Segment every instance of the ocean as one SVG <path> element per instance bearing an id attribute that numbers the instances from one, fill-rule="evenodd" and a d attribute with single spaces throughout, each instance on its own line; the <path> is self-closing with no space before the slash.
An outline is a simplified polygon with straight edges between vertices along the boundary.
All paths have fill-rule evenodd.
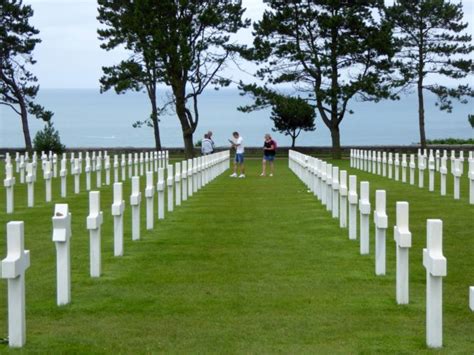
<path id="1" fill-rule="evenodd" d="M 37 101 L 54 112 L 53 122 L 60 133 L 62 143 L 69 147 L 154 147 L 153 131 L 150 127 L 132 128 L 133 122 L 147 118 L 150 113 L 149 104 L 144 93 L 128 93 L 120 96 L 112 92 L 101 94 L 95 89 L 41 89 Z M 353 101 L 350 107 L 355 112 L 351 115 L 347 114 L 340 126 L 342 145 L 407 145 L 419 142 L 416 95 L 404 96 L 400 101 L 383 101 L 378 103 Z M 228 88 L 217 91 L 211 89 L 204 93 L 200 101 L 200 117 L 194 140 L 199 140 L 208 129 L 214 132 L 213 137 L 217 146 L 225 146 L 233 131 L 239 131 L 244 138 L 246 146 L 262 146 L 264 133 L 271 133 L 281 147 L 291 145 L 291 138 L 272 131 L 272 123 L 269 109 L 248 113 L 237 112 L 237 107 L 251 102 L 249 98 L 240 96 L 237 89 Z M 467 120 L 467 115 L 474 112 L 473 100 L 466 105 L 456 103 L 452 114 L 441 112 L 435 105 L 435 96 L 426 95 L 426 134 L 429 139 L 450 137 L 463 138 L 474 138 L 474 132 Z M 9 108 L 0 104 L 0 147 L 24 147 L 24 142 L 19 117 Z M 160 126 L 162 145 L 166 147 L 183 147 L 183 141 L 179 121 L 174 113 L 170 111 L 168 115 L 161 117 Z M 318 116 L 315 124 L 317 128 L 314 132 L 302 132 L 297 139 L 297 146 L 331 146 L 330 132 Z M 32 139 L 37 131 L 43 127 L 43 122 L 31 117 L 30 126 Z M 159 95 L 166 95 L 165 91 L 160 91 Z"/>

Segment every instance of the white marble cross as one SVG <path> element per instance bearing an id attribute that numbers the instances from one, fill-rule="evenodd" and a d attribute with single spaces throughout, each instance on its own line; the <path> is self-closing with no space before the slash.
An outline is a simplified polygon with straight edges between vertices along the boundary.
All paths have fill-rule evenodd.
<path id="1" fill-rule="evenodd" d="M 154 228 L 154 195 L 155 191 L 154 180 L 154 175 L 153 171 L 146 171 L 146 186 L 145 190 L 146 206 L 146 227 L 148 231 Z"/>
<path id="2" fill-rule="evenodd" d="M 92 169 L 91 164 L 91 160 L 88 155 L 86 155 L 85 162 L 86 183 L 86 190 L 89 191 L 91 190 L 91 171 Z"/>
<path id="3" fill-rule="evenodd" d="M 63 157 L 61 161 L 61 166 L 59 174 L 60 174 L 61 182 L 61 196 L 62 198 L 66 198 L 67 194 L 67 161 L 63 155 Z"/>
<path id="4" fill-rule="evenodd" d="M 470 310 L 474 312 L 474 286 L 471 286 L 469 289 L 469 304 Z"/>
<path id="5" fill-rule="evenodd" d="M 167 196 L 168 208 L 168 212 L 172 212 L 173 210 L 174 205 L 173 196 L 173 185 L 174 179 L 173 168 L 173 164 L 172 166 L 171 164 L 167 166 Z"/>
<path id="6" fill-rule="evenodd" d="M 399 181 L 400 176 L 399 171 L 400 173 L 400 166 L 399 153 L 395 153 L 395 158 L 394 163 L 395 167 L 394 172 L 394 177 L 395 181 Z"/>
<path id="7" fill-rule="evenodd" d="M 435 167 L 436 171 L 439 171 L 440 167 L 440 152 L 441 151 L 437 150 L 435 152 Z"/>
<path id="8" fill-rule="evenodd" d="M 96 169 L 96 161 L 97 157 L 96 156 L 96 152 L 94 151 L 92 152 L 91 165 L 91 172 L 94 172 Z"/>
<path id="9" fill-rule="evenodd" d="M 128 175 L 129 179 L 131 179 L 133 175 L 133 157 L 132 153 L 129 153 L 128 156 L 128 163 L 127 161 L 128 169 Z"/>
<path id="10" fill-rule="evenodd" d="M 381 170 L 382 166 L 381 168 L 382 158 L 382 154 L 379 150 L 377 153 L 377 175 L 381 175 Z"/>
<path id="11" fill-rule="evenodd" d="M 101 226 L 103 222 L 103 215 L 100 209 L 100 191 L 90 191 L 89 194 L 89 214 L 87 218 L 87 228 L 90 234 L 90 273 L 91 277 L 100 277 L 101 273 Z"/>
<path id="12" fill-rule="evenodd" d="M 474 159 L 469 159 L 469 173 L 468 171 L 469 184 L 470 188 L 469 189 L 469 200 L 470 204 L 474 204 Z"/>
<path id="13" fill-rule="evenodd" d="M 454 181 L 454 199 L 460 199 L 460 179 L 462 175 L 462 167 L 461 169 L 462 164 L 461 160 L 459 158 L 455 158 L 454 161 L 454 167 L 453 171 Z"/>
<path id="14" fill-rule="evenodd" d="M 13 174 L 13 167 L 10 163 L 5 166 L 5 174 L 4 185 L 6 193 L 6 213 L 9 214 L 14 212 L 14 192 L 15 178 Z"/>
<path id="15" fill-rule="evenodd" d="M 375 275 L 385 275 L 386 271 L 386 231 L 388 227 L 388 218 L 386 212 L 386 190 L 376 190 L 376 205 L 374 213 L 375 235 Z"/>
<path id="16" fill-rule="evenodd" d="M 388 154 L 388 178 L 391 179 L 393 178 L 393 154 L 394 153 L 390 152 Z"/>
<path id="17" fill-rule="evenodd" d="M 396 299 L 398 304 L 409 304 L 409 249 L 412 243 L 412 236 L 409 230 L 409 206 L 408 202 L 397 202 L 396 207 L 396 224 L 394 228 L 394 239 L 396 243 Z"/>
<path id="18" fill-rule="evenodd" d="M 193 193 L 196 193 L 198 190 L 199 186 L 198 179 L 199 179 L 198 174 L 199 169 L 198 168 L 198 160 L 197 158 L 193 158 L 193 166 L 192 164 L 193 170 Z"/>
<path id="19" fill-rule="evenodd" d="M 68 204 L 55 204 L 54 216 L 52 217 L 53 229 L 52 240 L 55 244 L 56 249 L 57 283 L 57 305 L 59 306 L 69 304 L 71 301 L 71 275 L 70 252 L 71 224 L 71 215 L 69 212 Z"/>
<path id="20" fill-rule="evenodd" d="M 125 202 L 123 199 L 123 184 L 120 182 L 115 182 L 113 185 L 113 203 L 111 207 L 111 213 L 114 218 L 114 256 L 123 256 L 124 247 L 123 236 L 123 216 L 125 208 Z"/>
<path id="21" fill-rule="evenodd" d="M 23 155 L 21 155 L 20 158 L 19 167 L 20 179 L 20 183 L 23 184 L 25 183 L 25 159 Z"/>
<path id="22" fill-rule="evenodd" d="M 102 157 L 99 151 L 99 155 L 96 158 L 95 170 L 96 172 L 96 186 L 97 188 L 101 188 L 102 184 Z"/>
<path id="23" fill-rule="evenodd" d="M 7 254 L 6 258 L 2 260 L 1 265 L 2 278 L 8 279 L 8 325 L 9 347 L 22 347 L 26 341 L 25 299 L 25 272 L 30 265 L 30 255 L 29 250 L 24 250 L 24 222 L 20 221 L 15 221 L 7 223 Z"/>
<path id="24" fill-rule="evenodd" d="M 187 173 L 188 179 L 188 195 L 190 198 L 193 194 L 194 188 L 193 190 L 194 180 L 194 174 L 193 163 L 194 163 L 193 159 L 188 159 L 188 165 L 187 163 L 188 169 L 188 175 Z"/>
<path id="25" fill-rule="evenodd" d="M 424 172 L 426 168 L 426 158 L 423 154 L 419 154 L 418 157 L 418 161 L 419 177 L 419 181 L 418 179 L 419 184 L 419 188 L 423 188 L 424 186 Z"/>
<path id="26" fill-rule="evenodd" d="M 27 195 L 28 195 L 27 199 L 28 207 L 33 207 L 34 205 L 34 176 L 34 171 L 33 164 L 31 163 L 27 163 L 26 168 L 26 172 L 27 172 L 26 176 L 27 190 Z"/>
<path id="27" fill-rule="evenodd" d="M 369 198 L 369 182 L 364 181 L 360 183 L 360 198 L 359 202 L 360 220 L 360 254 L 365 255 L 369 254 L 369 230 L 370 232 L 369 223 L 369 218 L 371 210 L 371 206 Z"/>
<path id="28" fill-rule="evenodd" d="M 423 265 L 426 270 L 426 342 L 428 347 L 433 348 L 437 348 L 442 347 L 443 343 L 442 297 L 442 278 L 447 275 L 447 263 L 446 259 L 443 255 L 442 246 L 442 234 L 443 224 L 441 220 L 433 219 L 427 219 L 427 248 L 423 248 Z"/>
<path id="29" fill-rule="evenodd" d="M 132 186 L 132 190 L 130 198 L 130 204 L 132 207 L 132 240 L 140 240 L 140 206 L 141 202 L 140 181 L 140 176 L 134 176 L 131 180 Z"/>
<path id="30" fill-rule="evenodd" d="M 111 169 L 110 156 L 108 155 L 107 154 L 104 158 L 105 179 L 105 183 L 108 187 L 110 184 L 110 167 Z"/>
<path id="31" fill-rule="evenodd" d="M 45 198 L 46 202 L 51 202 L 52 198 L 52 180 L 51 161 L 47 159 L 44 166 L 44 170 L 43 174 L 45 182 Z"/>
<path id="32" fill-rule="evenodd" d="M 407 170 L 408 164 L 407 160 L 407 156 L 404 152 L 404 154 L 402 154 L 402 160 L 401 164 L 402 170 L 402 182 L 405 183 L 407 182 Z"/>
<path id="33" fill-rule="evenodd" d="M 119 170 L 120 166 L 119 164 L 118 155 L 114 155 L 113 167 L 114 169 L 114 183 L 120 182 L 119 181 Z"/>
<path id="34" fill-rule="evenodd" d="M 415 156 L 414 154 L 410 154 L 410 160 L 409 164 L 410 172 L 410 185 L 415 185 L 415 168 L 416 170 Z"/>
<path id="35" fill-rule="evenodd" d="M 448 171 L 447 166 L 447 158 L 445 155 L 441 158 L 440 171 L 440 192 L 442 196 L 445 196 L 446 194 L 446 179 Z"/>
<path id="36" fill-rule="evenodd" d="M 348 196 L 347 177 L 347 171 L 345 170 L 341 170 L 340 173 L 340 184 L 339 188 L 340 202 L 340 211 L 339 216 L 340 228 L 346 228 L 347 226 L 347 200 Z"/>
<path id="37" fill-rule="evenodd" d="M 120 162 L 121 168 L 121 181 L 125 181 L 126 179 L 126 164 L 127 166 L 126 156 L 127 155 L 123 154 L 121 156 L 121 164 Z M 118 182 L 118 181 L 119 180 L 115 181 Z"/>
<path id="38" fill-rule="evenodd" d="M 433 155 L 431 150 L 430 149 L 430 154 L 428 160 L 429 180 L 429 191 L 434 191 L 435 177 L 435 159 Z"/>
<path id="39" fill-rule="evenodd" d="M 324 161 L 323 160 L 320 167 L 321 175 L 321 201 L 322 205 L 326 205 L 327 203 L 327 163 Z"/>
<path id="40" fill-rule="evenodd" d="M 181 162 L 182 178 L 182 200 L 185 201 L 186 201 L 188 196 L 187 191 L 187 170 L 188 172 L 187 166 L 187 162 L 188 161 L 184 160 Z"/>
<path id="41" fill-rule="evenodd" d="M 16 165 L 15 163 L 15 172 L 18 173 L 20 172 L 20 162 L 21 158 L 20 157 L 20 153 L 18 152 L 16 152 L 15 161 Z"/>
<path id="42" fill-rule="evenodd" d="M 357 240 L 357 206 L 358 202 L 357 185 L 357 176 L 353 175 L 349 175 L 349 192 L 348 196 L 349 206 L 349 239 L 353 240 Z"/>
<path id="43" fill-rule="evenodd" d="M 178 161 L 175 165 L 175 200 L 176 206 L 180 206 L 181 204 L 181 163 L 179 162 Z"/>
<path id="44" fill-rule="evenodd" d="M 144 172 L 144 153 L 142 152 L 140 152 L 139 157 L 139 172 L 140 176 L 143 176 Z"/>
<path id="45" fill-rule="evenodd" d="M 58 158 L 57 154 L 54 154 L 52 158 L 52 170 L 53 178 L 57 178 L 58 169 Z"/>
<path id="46" fill-rule="evenodd" d="M 139 158 L 138 153 L 134 153 L 134 176 L 138 176 L 139 174 Z"/>
<path id="47" fill-rule="evenodd" d="M 333 197 L 332 206 L 332 217 L 335 218 L 339 218 L 339 168 L 333 165 L 332 170 L 332 199 Z"/>
<path id="48" fill-rule="evenodd" d="M 75 193 L 76 194 L 80 193 L 80 165 L 79 160 L 77 157 L 74 161 L 74 164 L 71 170 L 71 174 L 74 175 L 74 179 Z"/>
<path id="49" fill-rule="evenodd" d="M 158 219 L 164 219 L 165 217 L 165 189 L 164 172 L 164 168 L 160 167 L 158 170 L 158 179 L 157 183 L 158 199 Z"/>
<path id="50" fill-rule="evenodd" d="M 387 176 L 387 152 L 383 152 L 382 155 L 382 176 L 385 177 Z"/>
<path id="51" fill-rule="evenodd" d="M 327 211 L 332 211 L 332 204 L 333 200 L 332 195 L 333 195 L 332 184 L 332 164 L 327 164 L 326 167 L 326 190 L 327 188 L 326 195 L 326 207 Z"/>

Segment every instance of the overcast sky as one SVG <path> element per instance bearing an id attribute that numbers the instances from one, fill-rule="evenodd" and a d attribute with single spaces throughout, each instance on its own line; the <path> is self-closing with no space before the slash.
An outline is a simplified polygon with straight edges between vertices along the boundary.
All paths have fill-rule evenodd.
<path id="1" fill-rule="evenodd" d="M 116 64 L 127 56 L 125 52 L 118 50 L 108 52 L 99 48 L 100 42 L 97 38 L 97 29 L 99 25 L 97 19 L 97 0 L 24 0 L 24 4 L 31 4 L 34 10 L 34 15 L 31 22 L 39 30 L 42 43 L 37 46 L 34 55 L 37 61 L 33 71 L 39 79 L 42 88 L 98 88 L 98 80 L 102 74 L 101 67 Z M 247 9 L 245 16 L 254 20 L 258 20 L 263 12 L 264 6 L 262 0 L 243 0 L 243 5 Z M 463 0 L 465 19 L 470 22 L 469 32 L 474 35 L 474 0 Z M 249 75 L 232 68 L 228 72 L 235 79 L 252 80 Z M 250 29 L 237 34 L 239 42 L 251 43 L 252 38 Z M 394 0 L 386 0 L 386 4 L 391 4 Z M 250 67 L 246 68 L 251 71 Z"/>

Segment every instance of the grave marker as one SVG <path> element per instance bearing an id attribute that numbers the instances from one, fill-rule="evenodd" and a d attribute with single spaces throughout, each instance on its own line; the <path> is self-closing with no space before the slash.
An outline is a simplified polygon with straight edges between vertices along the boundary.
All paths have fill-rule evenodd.
<path id="1" fill-rule="evenodd" d="M 57 305 L 59 306 L 69 304 L 71 301 L 71 275 L 70 252 L 71 224 L 71 215 L 69 212 L 68 204 L 56 204 L 53 218 L 52 216 L 53 230 L 52 240 L 55 244 L 56 249 L 57 283 Z"/>
<path id="2" fill-rule="evenodd" d="M 173 165 L 168 165 L 167 170 L 167 194 L 168 208 L 168 212 L 172 212 L 173 210 L 174 205 L 173 198 L 173 182 L 174 178 L 173 169 Z"/>
<path id="3" fill-rule="evenodd" d="M 326 167 L 326 210 L 328 211 L 332 211 L 332 203 L 333 199 L 332 197 L 333 193 L 332 186 L 332 164 L 327 164 Z"/>
<path id="4" fill-rule="evenodd" d="M 433 192 L 434 191 L 435 169 L 435 160 L 431 150 L 428 161 L 429 177 L 429 191 Z"/>
<path id="5" fill-rule="evenodd" d="M 153 171 L 146 171 L 146 186 L 145 190 L 146 206 L 146 226 L 147 230 L 153 229 L 154 225 L 154 197 L 155 189 L 153 179 L 153 175 L 154 175 Z"/>
<path id="6" fill-rule="evenodd" d="M 400 173 L 399 175 L 400 170 L 400 166 L 399 153 L 395 153 L 395 163 L 394 161 L 395 167 L 394 172 L 394 177 L 395 181 L 399 181 Z"/>
<path id="7" fill-rule="evenodd" d="M 347 179 L 347 171 L 343 170 L 341 171 L 340 172 L 340 187 L 339 191 L 340 197 L 340 215 L 339 213 L 340 227 L 342 228 L 346 228 L 347 226 L 347 200 L 348 196 Z"/>
<path id="8" fill-rule="evenodd" d="M 427 248 L 423 248 L 423 265 L 426 270 L 426 342 L 428 347 L 433 348 L 437 348 L 442 347 L 443 343 L 442 297 L 442 279 L 447 273 L 447 263 L 442 251 L 442 220 L 427 219 Z"/>
<path id="9" fill-rule="evenodd" d="M 130 198 L 130 204 L 132 207 L 132 240 L 140 240 L 140 209 L 141 199 L 140 184 L 140 180 L 139 176 L 135 176 L 131 178 L 132 188 L 132 192 Z"/>
<path id="10" fill-rule="evenodd" d="M 97 188 L 101 188 L 102 184 L 102 157 L 99 151 L 99 154 L 96 159 L 95 169 L 96 173 L 96 184 Z"/>
<path id="11" fill-rule="evenodd" d="M 333 167 L 332 168 L 332 199 L 333 197 L 332 206 L 332 217 L 335 218 L 339 218 L 339 168 L 335 166 Z"/>
<path id="12" fill-rule="evenodd" d="M 75 189 L 75 194 L 79 194 L 80 192 L 80 173 L 79 160 L 77 157 L 74 161 L 74 164 L 72 169 L 71 174 L 74 175 L 74 187 L 75 185 L 74 191 Z"/>
<path id="13" fill-rule="evenodd" d="M 179 162 L 178 161 L 175 165 L 175 183 L 176 189 L 175 194 L 176 206 L 180 206 L 181 204 L 181 163 Z"/>
<path id="14" fill-rule="evenodd" d="M 91 165 L 91 161 L 88 155 L 86 155 L 85 161 L 86 183 L 86 191 L 90 191 L 91 187 L 91 172 L 92 168 Z"/>
<path id="15" fill-rule="evenodd" d="M 123 185 L 120 181 L 113 184 L 113 203 L 111 207 L 111 213 L 114 218 L 114 256 L 123 256 L 124 247 L 123 236 L 123 218 L 125 207 L 125 202 L 123 199 Z"/>
<path id="16" fill-rule="evenodd" d="M 359 202 L 360 220 L 360 254 L 365 255 L 369 254 L 369 219 L 371 208 L 369 197 L 369 182 L 364 181 L 360 183 L 360 198 Z"/>
<path id="17" fill-rule="evenodd" d="M 416 166 L 415 161 L 415 156 L 414 154 L 410 154 L 410 161 L 409 165 L 410 171 L 410 185 L 414 185 L 415 183 L 415 170 Z"/>
<path id="18" fill-rule="evenodd" d="M 193 165 L 194 161 L 192 159 L 188 159 L 188 175 L 187 173 L 188 179 L 188 195 L 190 198 L 193 194 L 193 171 L 194 173 Z"/>
<path id="19" fill-rule="evenodd" d="M 33 207 L 34 205 L 34 172 L 33 165 L 32 163 L 28 163 L 26 167 L 27 174 L 26 177 L 28 201 L 28 207 Z"/>
<path id="20" fill-rule="evenodd" d="M 469 198 L 470 204 L 474 204 L 474 159 L 469 159 L 469 174 L 468 172 L 469 184 L 470 188 L 469 189 Z"/>
<path id="21" fill-rule="evenodd" d="M 357 206 L 358 202 L 357 185 L 357 176 L 353 175 L 349 175 L 349 193 L 348 197 L 349 203 L 349 239 L 353 240 L 357 240 Z"/>
<path id="22" fill-rule="evenodd" d="M 24 156 L 20 156 L 19 168 L 20 178 L 20 183 L 23 184 L 25 183 L 25 163 Z"/>
<path id="23" fill-rule="evenodd" d="M 45 164 L 44 172 L 43 174 L 45 182 L 45 198 L 46 202 L 51 202 L 52 198 L 52 178 L 51 165 L 51 161 L 46 161 Z"/>
<path id="24" fill-rule="evenodd" d="M 110 161 L 110 156 L 108 155 L 107 154 L 104 158 L 105 179 L 106 181 L 105 183 L 108 187 L 110 184 L 110 170 L 111 166 Z M 117 164 L 118 166 L 118 163 Z M 118 171 L 117 172 L 118 174 Z"/>
<path id="25" fill-rule="evenodd" d="M 1 265 L 2 278 L 8 279 L 8 334 L 10 347 L 22 347 L 26 342 L 25 298 L 25 271 L 30 267 L 30 255 L 29 250 L 24 250 L 24 222 L 18 221 L 14 221 L 7 224 L 7 254 L 6 258 L 2 260 Z"/>
<path id="26" fill-rule="evenodd" d="M 388 154 L 388 178 L 391 179 L 393 178 L 393 154 L 394 153 L 390 152 Z"/>
<path id="27" fill-rule="evenodd" d="M 397 202 L 396 207 L 396 225 L 394 228 L 394 239 L 396 243 L 396 299 L 398 304 L 409 304 L 409 249 L 411 246 L 412 240 L 412 236 L 409 230 L 409 206 L 408 202 Z"/>
<path id="28" fill-rule="evenodd" d="M 402 154 L 402 164 L 401 162 L 402 170 L 402 182 L 405 183 L 407 182 L 407 166 L 408 168 L 407 156 L 406 154 Z"/>
<path id="29" fill-rule="evenodd" d="M 454 199 L 460 199 L 460 179 L 462 175 L 462 167 L 461 169 L 462 164 L 460 160 L 461 159 L 454 159 L 454 167 L 453 171 L 454 181 Z"/>
<path id="30" fill-rule="evenodd" d="M 187 161 L 185 160 L 181 162 L 182 168 L 182 200 L 185 201 L 187 200 L 187 170 L 188 172 L 187 165 Z"/>
<path id="31" fill-rule="evenodd" d="M 161 166 L 158 170 L 158 179 L 157 183 L 158 199 L 158 219 L 164 219 L 165 217 L 165 195 L 164 197 L 165 191 L 164 170 Z"/>
<path id="32" fill-rule="evenodd" d="M 386 190 L 376 190 L 376 207 L 374 213 L 375 235 L 375 271 L 376 275 L 385 275 L 386 271 L 386 231 L 388 227 L 388 218 L 386 212 Z"/>
<path id="33" fill-rule="evenodd" d="M 419 188 L 423 188 L 424 186 L 424 171 L 426 168 L 426 157 L 420 153 L 418 156 L 418 160 L 419 178 Z"/>
<path id="34" fill-rule="evenodd" d="M 89 214 L 86 221 L 90 236 L 90 277 L 100 277 L 101 273 L 101 226 L 103 222 L 103 215 L 100 209 L 100 191 L 90 191 L 89 194 Z"/>

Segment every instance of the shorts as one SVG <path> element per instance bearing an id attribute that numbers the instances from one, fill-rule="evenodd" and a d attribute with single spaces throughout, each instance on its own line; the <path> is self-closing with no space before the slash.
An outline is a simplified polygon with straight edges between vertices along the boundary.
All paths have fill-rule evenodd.
<path id="1" fill-rule="evenodd" d="M 236 153 L 235 158 L 235 162 L 238 163 L 242 164 L 244 161 L 244 154 L 242 153 Z"/>
<path id="2" fill-rule="evenodd" d="M 266 161 L 273 162 L 275 159 L 275 155 L 264 155 L 263 158 Z"/>

